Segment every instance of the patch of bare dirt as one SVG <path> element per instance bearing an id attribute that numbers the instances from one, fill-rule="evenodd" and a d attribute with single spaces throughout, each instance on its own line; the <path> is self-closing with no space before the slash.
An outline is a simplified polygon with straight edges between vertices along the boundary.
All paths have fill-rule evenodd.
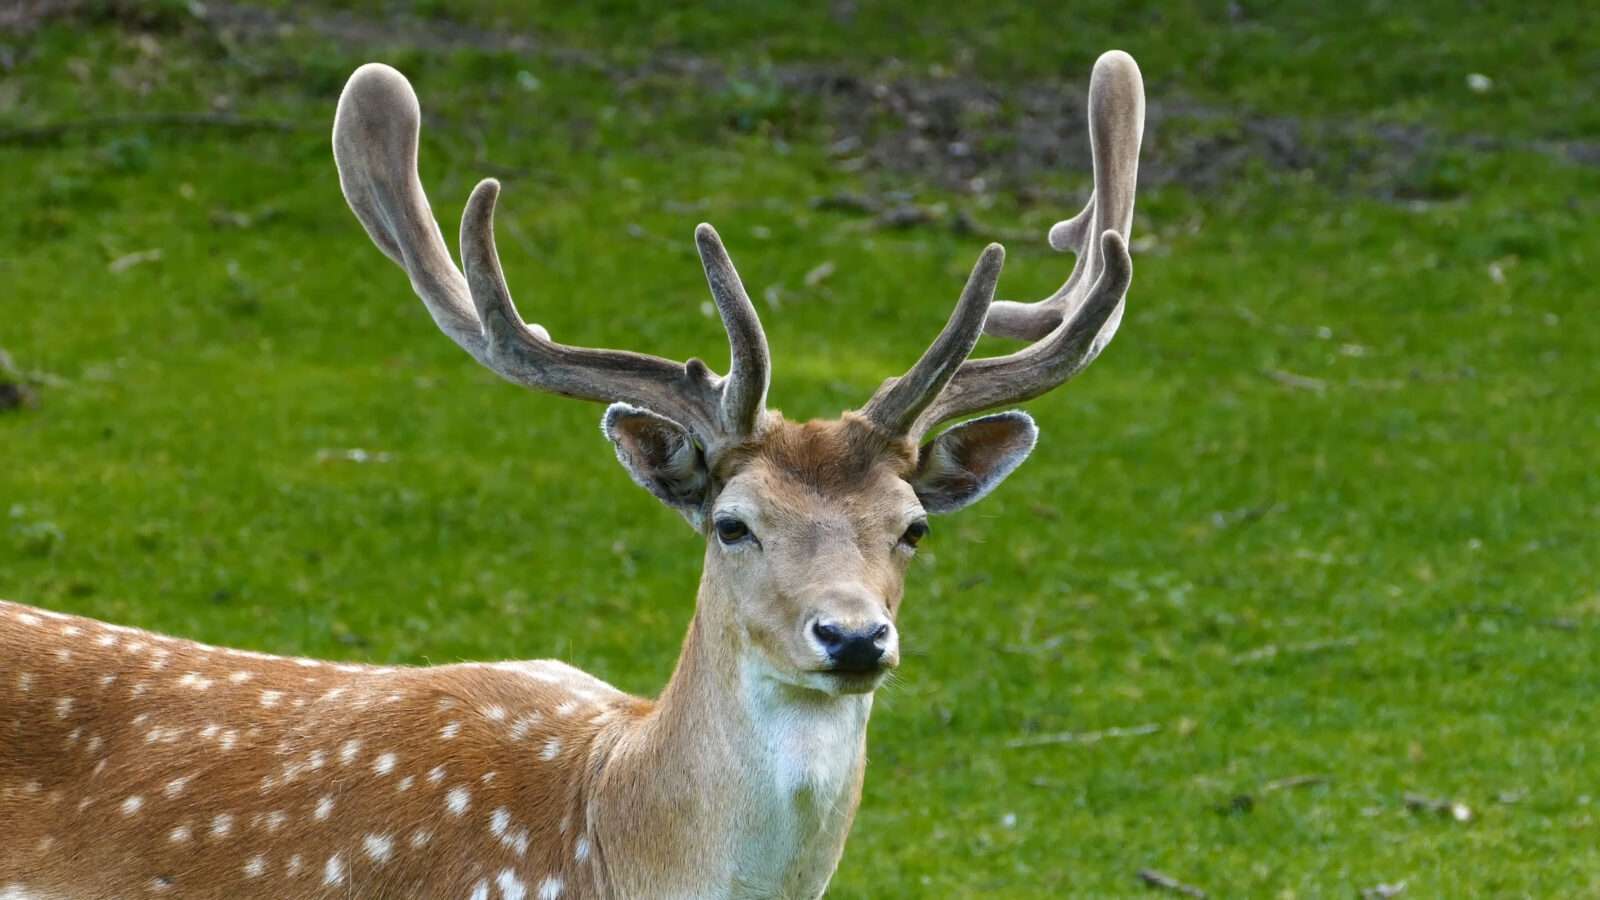
<path id="1" fill-rule="evenodd" d="M 1064 81 L 999 84 L 965 76 L 933 77 L 890 66 L 872 73 L 818 63 L 744 70 L 702 57 L 662 53 L 642 63 L 621 67 L 590 51 L 557 46 L 540 36 L 404 15 L 375 18 L 349 12 L 274 10 L 227 2 L 195 2 L 188 7 L 186 24 L 235 40 L 267 41 L 300 30 L 322 35 L 347 48 L 416 49 L 435 52 L 466 49 L 518 54 L 593 71 L 623 83 L 684 84 L 707 98 L 709 117 L 724 111 L 711 108 L 752 85 L 766 99 L 748 128 L 802 107 L 820 109 L 823 137 L 840 167 L 915 179 L 974 194 L 1002 190 L 1029 196 L 1044 174 L 1086 178 L 1091 163 L 1084 119 L 1085 83 Z M 1450 135 L 1420 125 L 1262 115 L 1173 97 L 1157 85 L 1151 89 L 1140 175 L 1143 185 L 1175 184 L 1208 193 L 1256 170 L 1317 182 L 1333 189 L 1398 200 L 1448 199 L 1467 187 L 1450 177 L 1447 161 L 1453 154 L 1513 149 L 1537 151 L 1581 165 L 1600 166 L 1600 142 L 1519 141 L 1484 135 Z M 108 9 L 125 18 L 140 6 L 132 0 L 92 3 L 81 0 L 13 0 L 14 6 L 0 12 L 0 30 L 32 27 L 50 17 L 104 15 Z M 873 211 L 897 226 L 913 212 Z"/>

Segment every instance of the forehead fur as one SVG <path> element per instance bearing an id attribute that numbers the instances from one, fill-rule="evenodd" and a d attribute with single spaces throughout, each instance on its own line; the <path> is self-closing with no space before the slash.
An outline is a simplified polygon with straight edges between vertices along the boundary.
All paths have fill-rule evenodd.
<path id="1" fill-rule="evenodd" d="M 768 469 L 829 496 L 849 493 L 862 487 L 886 466 L 897 477 L 908 477 L 915 468 L 916 448 L 910 441 L 887 435 L 854 413 L 847 413 L 838 420 L 815 420 L 803 423 L 788 422 L 775 414 L 759 435 L 721 455 L 715 466 L 717 480 L 724 482 L 745 468 L 758 462 Z"/>

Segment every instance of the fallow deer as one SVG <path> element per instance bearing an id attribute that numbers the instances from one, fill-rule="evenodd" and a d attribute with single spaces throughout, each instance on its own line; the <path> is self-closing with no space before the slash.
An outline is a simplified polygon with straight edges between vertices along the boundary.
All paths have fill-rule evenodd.
<path id="1" fill-rule="evenodd" d="M 563 345 L 518 315 L 502 275 L 491 228 L 498 183 L 478 183 L 464 211 L 458 271 L 434 220 L 417 174 L 419 106 L 409 83 L 394 69 L 371 63 L 353 73 L 339 101 L 332 142 L 344 196 L 377 246 L 404 269 L 438 326 L 476 360 L 514 383 L 608 405 L 602 428 L 630 477 L 685 517 L 707 539 L 697 603 L 674 673 L 656 701 L 634 698 L 560 661 L 469 663 L 422 668 L 340 664 L 222 648 L 13 604 L 0 604 L 0 899 L 73 900 L 146 897 L 199 898 L 818 898 L 832 878 L 860 797 L 872 692 L 901 659 L 895 623 L 906 567 L 933 516 L 982 498 L 1030 453 L 1037 429 L 1021 411 L 984 415 L 923 439 L 944 421 L 1039 396 L 1070 379 L 1098 355 L 1118 328 L 1132 271 L 1128 250 L 1144 104 L 1141 74 L 1129 55 L 1110 51 L 1094 65 L 1088 107 L 1095 189 L 1084 210 L 1049 230 L 1050 245 L 1077 253 L 1070 276 L 1056 293 L 1036 303 L 992 302 L 1003 254 L 997 244 L 984 249 L 947 325 L 906 375 L 886 381 L 862 408 L 831 421 L 791 422 L 765 407 L 770 359 L 758 317 L 715 231 L 701 224 L 695 240 L 732 349 L 729 374 L 717 377 L 703 363 Z M 1033 342 L 1008 356 L 966 359 L 983 332 Z"/>

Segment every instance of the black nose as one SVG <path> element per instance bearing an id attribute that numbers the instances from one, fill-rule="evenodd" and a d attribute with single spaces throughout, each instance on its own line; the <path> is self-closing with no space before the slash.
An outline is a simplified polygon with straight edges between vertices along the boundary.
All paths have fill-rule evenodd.
<path id="1" fill-rule="evenodd" d="M 882 623 L 857 630 L 852 630 L 819 620 L 813 627 L 814 633 L 832 662 L 834 671 L 849 672 L 868 672 L 876 669 L 885 650 L 880 643 L 889 633 L 889 624 Z"/>

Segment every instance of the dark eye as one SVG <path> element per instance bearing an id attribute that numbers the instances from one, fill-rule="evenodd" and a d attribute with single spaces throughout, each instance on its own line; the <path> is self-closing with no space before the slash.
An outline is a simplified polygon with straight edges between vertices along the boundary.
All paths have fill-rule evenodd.
<path id="1" fill-rule="evenodd" d="M 719 540 L 725 545 L 732 545 L 737 544 L 751 537 L 748 527 L 740 519 L 730 516 L 716 518 L 714 525 Z"/>
<path id="2" fill-rule="evenodd" d="M 910 525 L 900 538 L 900 543 L 910 548 L 916 548 L 921 540 L 928 535 L 930 530 L 926 521 L 918 520 Z"/>

